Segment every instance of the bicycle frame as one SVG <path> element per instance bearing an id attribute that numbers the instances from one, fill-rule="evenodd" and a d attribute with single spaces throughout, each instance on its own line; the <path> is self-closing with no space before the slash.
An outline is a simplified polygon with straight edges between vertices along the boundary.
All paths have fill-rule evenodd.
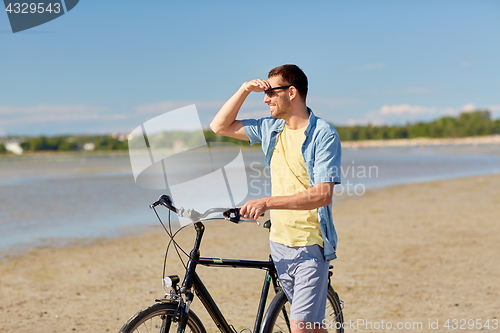
<path id="1" fill-rule="evenodd" d="M 180 289 L 180 294 L 184 294 L 186 299 L 185 306 L 180 308 L 180 313 L 179 318 L 180 324 L 179 331 L 184 332 L 186 325 L 189 311 L 189 307 L 195 295 L 190 291 L 193 287 L 196 294 L 216 325 L 222 333 L 227 333 L 236 332 L 234 328 L 228 323 L 208 291 L 200 278 L 196 272 L 196 266 L 200 264 L 205 266 L 214 267 L 249 268 L 268 270 L 267 271 L 263 285 L 253 332 L 259 333 L 261 326 L 271 282 L 276 293 L 280 290 L 277 274 L 272 258 L 269 255 L 269 261 L 244 260 L 201 257 L 199 250 L 204 231 L 204 225 L 200 222 L 196 222 L 194 225 L 197 234 L 194 246 L 190 253 L 190 257 L 187 263 L 185 276 Z M 171 299 L 164 298 L 156 301 L 163 302 L 171 302 Z"/>

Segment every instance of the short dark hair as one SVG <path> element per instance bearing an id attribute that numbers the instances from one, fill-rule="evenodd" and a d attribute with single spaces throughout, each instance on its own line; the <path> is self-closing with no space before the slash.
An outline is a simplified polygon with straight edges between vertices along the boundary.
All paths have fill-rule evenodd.
<path id="1" fill-rule="evenodd" d="M 281 76 L 283 85 L 291 85 L 295 87 L 305 102 L 308 90 L 308 82 L 307 77 L 303 71 L 297 66 L 292 64 L 286 64 L 272 69 L 268 74 L 268 78 L 277 76 Z"/>

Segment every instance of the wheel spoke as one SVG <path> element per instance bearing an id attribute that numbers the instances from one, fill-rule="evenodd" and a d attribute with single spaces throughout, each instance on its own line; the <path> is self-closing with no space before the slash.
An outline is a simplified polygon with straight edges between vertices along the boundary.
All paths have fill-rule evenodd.
<path id="1" fill-rule="evenodd" d="M 169 303 L 167 304 L 158 303 L 137 313 L 131 320 L 125 324 L 120 331 L 120 333 L 151 333 L 155 332 L 166 333 L 170 332 L 172 333 L 176 333 L 178 328 L 178 322 L 172 325 L 172 316 L 173 316 L 178 305 Z M 205 330 L 198 318 L 192 311 L 190 311 L 185 332 L 200 333 L 204 333 Z"/>
<path id="2" fill-rule="evenodd" d="M 265 329 L 265 333 L 286 332 L 291 332 L 290 322 L 289 318 L 290 312 L 290 307 L 285 295 L 282 292 L 275 297 L 268 310 L 269 315 L 266 315 L 266 322 L 262 324 Z M 325 318 L 330 332 L 340 333 L 344 332 L 342 325 L 343 323 L 343 319 L 341 303 L 338 299 L 338 297 L 331 287 L 328 289 L 327 304 L 325 308 Z"/>

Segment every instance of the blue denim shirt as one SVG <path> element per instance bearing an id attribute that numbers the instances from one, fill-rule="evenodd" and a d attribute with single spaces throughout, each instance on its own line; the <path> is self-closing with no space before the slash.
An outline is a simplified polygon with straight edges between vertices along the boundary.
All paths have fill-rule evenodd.
<path id="1" fill-rule="evenodd" d="M 340 184 L 341 166 L 341 144 L 337 131 L 329 124 L 325 121 L 315 116 L 309 107 L 308 109 L 310 113 L 309 119 L 309 123 L 304 133 L 306 137 L 301 148 L 310 181 L 312 187 L 318 183 L 331 182 Z M 243 125 L 251 145 L 258 143 L 262 143 L 262 148 L 265 154 L 266 160 L 266 166 L 270 171 L 270 163 L 271 159 L 279 133 L 283 130 L 285 124 L 285 120 L 269 117 L 257 119 L 249 119 L 243 120 Z M 324 253 L 326 260 L 332 260 L 336 258 L 336 249 L 338 237 L 333 223 L 332 210 L 332 202 L 328 206 L 318 207 L 318 214 L 319 222 L 324 245 Z"/>

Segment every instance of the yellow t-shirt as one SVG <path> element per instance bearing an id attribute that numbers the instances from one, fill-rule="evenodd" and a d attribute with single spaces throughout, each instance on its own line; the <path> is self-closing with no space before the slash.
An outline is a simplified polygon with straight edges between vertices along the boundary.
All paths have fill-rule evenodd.
<path id="1" fill-rule="evenodd" d="M 310 188 L 310 182 L 301 149 L 303 143 L 305 138 L 304 134 L 305 128 L 294 130 L 287 129 L 285 125 L 283 130 L 279 135 L 272 156 L 270 165 L 271 169 L 272 189 L 272 196 L 288 196 L 296 194 L 306 190 Z M 270 214 L 272 224 L 270 236 L 270 240 L 279 243 L 289 246 L 302 246 L 318 244 L 323 248 L 323 241 L 318 220 L 317 208 L 312 210 L 271 210 Z"/>

